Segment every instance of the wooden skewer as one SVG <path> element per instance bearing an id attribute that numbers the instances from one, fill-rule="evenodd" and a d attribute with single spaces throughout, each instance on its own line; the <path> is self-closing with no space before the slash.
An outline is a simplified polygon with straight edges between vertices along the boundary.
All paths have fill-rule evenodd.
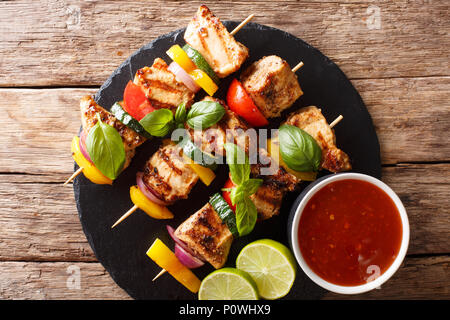
<path id="1" fill-rule="evenodd" d="M 111 229 L 118 225 L 121 222 L 137 210 L 139 208 L 135 205 L 131 208 L 123 215 L 112 225 Z"/>
<path id="2" fill-rule="evenodd" d="M 301 60 L 293 69 L 292 67 L 292 72 L 294 72 L 294 73 L 300 69 L 304 64 Z"/>
<path id="3" fill-rule="evenodd" d="M 79 175 L 83 170 L 85 168 L 81 167 L 76 171 L 65 181 L 63 185 L 66 185 Z"/>
<path id="4" fill-rule="evenodd" d="M 332 128 L 340 122 L 343 118 L 343 117 L 344 116 L 340 115 L 329 125 L 330 127 L 331 128 Z"/>
<path id="5" fill-rule="evenodd" d="M 249 15 L 244 21 L 243 21 L 233 30 L 229 33 L 234 36 L 242 27 L 244 27 L 252 18 L 253 20 L 254 14 Z"/>
<path id="6" fill-rule="evenodd" d="M 167 272 L 165 269 L 163 269 L 151 280 L 154 281 L 162 275 Z"/>

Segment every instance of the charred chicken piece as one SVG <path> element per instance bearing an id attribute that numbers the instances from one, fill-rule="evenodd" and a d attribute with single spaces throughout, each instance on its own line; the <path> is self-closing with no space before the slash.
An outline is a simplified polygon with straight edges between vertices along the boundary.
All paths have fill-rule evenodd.
<path id="1" fill-rule="evenodd" d="M 225 263 L 233 240 L 233 236 L 225 223 L 221 219 L 210 203 L 208 203 L 181 224 L 175 231 L 175 236 L 187 244 L 188 247 L 197 255 L 207 261 L 217 269 L 222 267 Z"/>
<path id="2" fill-rule="evenodd" d="M 139 69 L 136 73 L 134 80 L 134 84 L 140 86 L 146 95 L 153 107 L 157 109 L 161 108 L 176 109 L 178 105 L 184 102 L 189 107 L 193 102 L 195 94 L 190 90 L 181 82 L 177 81 L 175 75 L 167 69 L 168 66 L 163 59 L 156 58 L 152 66 Z"/>
<path id="3" fill-rule="evenodd" d="M 262 58 L 251 65 L 242 73 L 240 78 L 243 86 L 263 115 L 267 118 L 279 117 L 282 111 L 290 107 L 303 93 L 298 82 L 296 74 L 292 72 L 290 67 L 286 61 L 275 55 L 271 55 Z"/>
<path id="4" fill-rule="evenodd" d="M 258 188 L 257 192 L 250 197 L 257 209 L 259 220 L 265 220 L 279 214 L 284 195 L 288 192 L 294 191 L 297 187 L 300 181 L 298 178 L 291 174 L 281 167 L 270 157 L 265 149 L 259 149 L 259 160 L 257 164 L 251 164 L 251 174 L 253 178 L 259 178 L 263 179 L 263 184 Z"/>
<path id="5" fill-rule="evenodd" d="M 286 123 L 297 127 L 305 131 L 313 137 L 319 145 L 322 150 L 322 159 L 321 166 L 322 168 L 332 172 L 338 172 L 351 170 L 352 166 L 349 156 L 343 151 L 336 147 L 336 137 L 333 130 L 327 122 L 320 109 L 314 106 L 311 106 L 302 108 L 288 116 Z"/>
<path id="6" fill-rule="evenodd" d="M 143 181 L 147 187 L 151 189 L 161 200 L 167 203 L 172 203 L 180 199 L 187 199 L 190 192 L 200 177 L 192 170 L 191 166 L 184 161 L 181 148 L 177 145 L 170 144 L 161 147 L 147 162 L 144 170 Z"/>
<path id="7" fill-rule="evenodd" d="M 83 129 L 87 135 L 89 132 L 96 124 L 98 120 L 96 114 L 100 114 L 101 121 L 115 128 L 121 136 L 124 146 L 126 158 L 124 165 L 123 170 L 128 167 L 135 153 L 135 148 L 136 148 L 146 141 L 146 138 L 140 135 L 119 121 L 116 117 L 106 110 L 98 105 L 94 100 L 92 96 L 86 96 L 81 99 L 80 103 L 81 119 Z"/>
<path id="8" fill-rule="evenodd" d="M 219 78 L 223 78 L 238 70 L 242 64 L 248 57 L 248 49 L 242 44 L 236 41 L 223 25 L 218 17 L 214 16 L 207 6 L 201 5 L 194 17 L 187 26 L 184 36 L 185 41 L 202 55 L 214 71 Z"/>
<path id="9" fill-rule="evenodd" d="M 198 144 L 203 151 L 214 155 L 223 156 L 225 155 L 224 144 L 228 142 L 234 143 L 236 144 L 248 153 L 249 148 L 255 137 L 245 134 L 249 127 L 243 120 L 226 106 L 225 102 L 221 100 L 207 96 L 202 100 L 209 101 L 214 101 L 223 105 L 226 110 L 226 112 L 222 119 L 214 125 L 202 131 L 187 127 L 191 140 Z"/>

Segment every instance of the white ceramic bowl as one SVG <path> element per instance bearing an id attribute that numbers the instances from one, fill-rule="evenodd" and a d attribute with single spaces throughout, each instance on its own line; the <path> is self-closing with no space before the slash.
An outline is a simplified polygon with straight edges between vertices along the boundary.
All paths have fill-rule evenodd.
<path id="1" fill-rule="evenodd" d="M 312 183 L 300 194 L 291 211 L 288 227 L 289 239 L 291 246 L 297 261 L 302 269 L 311 280 L 323 288 L 332 292 L 343 294 L 357 294 L 369 291 L 379 287 L 391 277 L 399 268 L 406 254 L 408 248 L 410 235 L 409 223 L 406 211 L 400 199 L 392 189 L 380 180 L 368 175 L 357 173 L 340 173 L 324 177 Z M 388 269 L 374 280 L 361 285 L 353 286 L 344 286 L 331 283 L 318 276 L 308 265 L 304 259 L 300 250 L 298 240 L 298 235 L 299 223 L 303 210 L 308 202 L 315 193 L 331 182 L 348 179 L 354 179 L 368 182 L 380 188 L 392 199 L 396 206 L 400 215 L 402 224 L 402 239 L 399 253 L 394 261 Z"/>

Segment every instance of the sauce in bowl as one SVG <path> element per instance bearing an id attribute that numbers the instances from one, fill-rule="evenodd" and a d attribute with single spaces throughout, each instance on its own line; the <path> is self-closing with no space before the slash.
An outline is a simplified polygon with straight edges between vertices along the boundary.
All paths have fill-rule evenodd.
<path id="1" fill-rule="evenodd" d="M 364 284 L 383 274 L 391 265 L 398 255 L 402 242 L 402 221 L 398 210 L 394 202 L 383 190 L 371 183 L 365 181 L 353 179 L 346 179 L 332 182 L 326 185 L 313 195 L 304 208 L 299 221 L 298 234 L 299 247 L 304 259 L 313 272 L 325 280 L 331 283 L 342 286 L 355 286 Z"/>

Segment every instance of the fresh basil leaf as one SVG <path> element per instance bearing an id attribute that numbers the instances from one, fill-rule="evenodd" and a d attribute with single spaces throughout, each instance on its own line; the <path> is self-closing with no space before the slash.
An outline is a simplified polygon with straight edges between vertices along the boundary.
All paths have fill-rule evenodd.
<path id="1" fill-rule="evenodd" d="M 186 117 L 188 126 L 192 128 L 198 130 L 203 130 L 215 124 L 222 118 L 225 113 L 225 108 L 219 103 L 211 101 L 199 101 L 201 102 L 194 103 L 190 109 Z"/>
<path id="2" fill-rule="evenodd" d="M 237 202 L 236 207 L 236 218 L 237 228 L 240 236 L 244 236 L 248 234 L 253 230 L 257 220 L 257 211 L 256 207 L 249 197 L 248 197 L 241 201 Z"/>
<path id="3" fill-rule="evenodd" d="M 235 185 L 239 185 L 250 178 L 250 166 L 248 157 L 242 149 L 236 145 L 232 143 L 225 143 L 224 146 L 226 153 L 226 161 L 229 167 L 231 179 Z"/>
<path id="4" fill-rule="evenodd" d="M 121 137 L 118 131 L 114 127 L 102 122 L 99 114 L 97 114 L 98 121 L 90 130 L 86 138 L 86 145 L 87 151 L 92 161 L 98 170 L 99 170 L 107 177 L 113 180 L 116 179 L 122 170 L 126 159 L 124 145 Z"/>
<path id="5" fill-rule="evenodd" d="M 245 198 L 246 197 L 245 190 L 242 186 L 244 185 L 239 185 L 231 189 L 230 194 L 230 199 L 233 205 L 234 205 L 239 202 L 242 202 Z"/>
<path id="6" fill-rule="evenodd" d="M 256 192 L 262 183 L 264 181 L 261 179 L 250 179 L 245 181 L 241 184 L 231 189 L 230 194 L 230 198 L 232 202 L 233 206 L 234 205 L 238 202 L 243 201 L 244 198 L 249 197 Z"/>
<path id="7" fill-rule="evenodd" d="M 153 136 L 160 137 L 164 137 L 173 129 L 174 125 L 174 119 L 172 111 L 168 109 L 159 109 L 147 114 L 144 118 L 138 122 L 143 126 L 145 130 Z"/>
<path id="8" fill-rule="evenodd" d="M 182 102 L 177 108 L 175 114 L 175 121 L 178 127 L 178 124 L 184 124 L 184 123 L 186 120 L 187 114 L 186 107 L 186 103 Z"/>
<path id="9" fill-rule="evenodd" d="M 303 130 L 295 126 L 289 125 L 282 125 L 279 129 L 279 137 L 280 153 L 283 160 L 289 168 L 296 171 L 305 172 L 318 171 L 320 165 L 322 153 L 321 149 L 313 137 Z"/>
<path id="10" fill-rule="evenodd" d="M 261 185 L 263 181 L 262 179 L 250 179 L 246 181 L 241 185 L 243 186 L 245 190 L 246 196 L 249 196 L 255 193 Z"/>

